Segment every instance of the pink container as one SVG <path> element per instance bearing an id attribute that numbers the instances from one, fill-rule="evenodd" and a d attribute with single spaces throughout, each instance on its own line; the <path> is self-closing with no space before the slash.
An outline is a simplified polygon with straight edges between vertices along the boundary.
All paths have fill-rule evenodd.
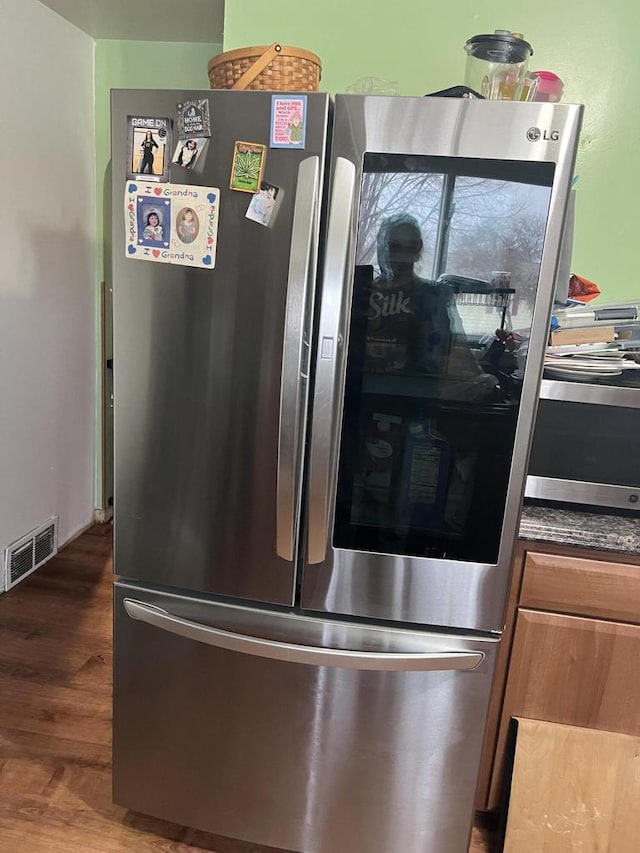
<path id="1" fill-rule="evenodd" d="M 537 102 L 559 102 L 562 96 L 564 86 L 562 80 L 555 73 L 548 71 L 535 71 L 531 74 L 538 78 L 538 86 L 533 100 Z"/>

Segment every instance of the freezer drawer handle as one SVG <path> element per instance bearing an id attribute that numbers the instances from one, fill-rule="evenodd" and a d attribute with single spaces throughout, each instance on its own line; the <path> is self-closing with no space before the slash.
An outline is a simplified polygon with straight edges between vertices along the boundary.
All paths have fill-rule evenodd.
<path id="1" fill-rule="evenodd" d="M 391 671 L 412 671 L 473 670 L 479 666 L 484 657 L 484 652 L 468 651 L 405 653 L 367 652 L 317 647 L 272 641 L 256 637 L 243 635 L 185 620 L 155 606 L 124 598 L 124 608 L 130 617 L 182 637 L 223 649 L 286 662 L 358 670 Z"/>
<path id="2" fill-rule="evenodd" d="M 311 436 L 308 524 L 308 561 L 312 564 L 322 563 L 326 557 L 331 505 L 334 441 L 334 423 L 338 392 L 343 317 L 345 310 L 345 288 L 352 226 L 356 173 L 355 165 L 343 157 L 336 157 L 328 224 L 319 330 L 320 344 L 316 367 Z"/>
<path id="3" fill-rule="evenodd" d="M 309 280 L 315 277 L 315 267 L 320 165 L 318 156 L 304 159 L 299 166 L 292 229 L 282 361 L 277 469 L 276 528 L 276 553 L 282 558 L 291 562 L 295 557 L 295 544 L 299 508 L 303 430 L 302 425 L 306 419 L 307 394 L 310 348 L 310 331 L 308 327 L 313 298 L 309 291 Z"/>

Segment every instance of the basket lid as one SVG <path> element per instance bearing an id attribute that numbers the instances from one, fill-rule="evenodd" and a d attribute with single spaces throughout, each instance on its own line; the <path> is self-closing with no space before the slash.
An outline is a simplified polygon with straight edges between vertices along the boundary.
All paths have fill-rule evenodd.
<path id="1" fill-rule="evenodd" d="M 223 63 L 253 57 L 258 57 L 270 49 L 270 45 L 261 45 L 235 49 L 224 52 L 214 57 L 208 62 L 208 71 Z M 278 53 L 282 56 L 291 56 L 307 60 L 317 65 L 322 69 L 322 64 L 319 56 L 311 51 L 301 48 L 284 45 L 280 45 L 281 49 Z"/>

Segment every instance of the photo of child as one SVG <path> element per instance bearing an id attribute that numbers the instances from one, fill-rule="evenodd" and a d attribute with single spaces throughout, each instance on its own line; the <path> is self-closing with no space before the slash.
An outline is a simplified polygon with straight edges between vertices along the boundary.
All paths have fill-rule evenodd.
<path id="1" fill-rule="evenodd" d="M 260 189 L 252 198 L 246 213 L 246 218 L 268 227 L 276 204 L 276 200 L 279 192 L 279 188 L 263 181 L 260 185 Z"/>
<path id="2" fill-rule="evenodd" d="M 177 144 L 172 160 L 172 162 L 186 169 L 192 169 L 195 165 L 204 147 L 207 140 L 204 138 L 191 138 L 189 139 L 180 139 Z"/>
<path id="3" fill-rule="evenodd" d="M 164 140 L 159 136 L 148 130 L 134 129 L 133 158 L 132 170 L 135 174 L 159 177 L 163 175 L 164 168 L 165 148 Z"/>
<path id="4" fill-rule="evenodd" d="M 143 204 L 140 213 L 143 227 L 142 232 L 142 244 L 151 243 L 155 244 L 165 242 L 164 232 L 163 211 L 160 206 L 152 204 Z"/>
<path id="5" fill-rule="evenodd" d="M 169 118 L 159 117 L 128 116 L 127 139 L 127 178 L 143 178 L 149 180 L 166 182 L 169 178 L 169 158 L 171 139 L 171 126 Z"/>
<path id="6" fill-rule="evenodd" d="M 140 174 L 145 174 L 145 170 L 149 175 L 153 174 L 154 153 L 153 148 L 157 149 L 159 147 L 151 131 L 147 131 L 144 139 L 141 144 L 142 158 L 140 169 Z"/>
<path id="7" fill-rule="evenodd" d="M 198 218 L 195 212 L 192 208 L 187 207 L 181 209 L 178 213 L 176 219 L 176 232 L 181 242 L 187 244 L 192 243 L 196 238 L 199 232 L 199 223 Z"/>
<path id="8" fill-rule="evenodd" d="M 195 161 L 197 156 L 197 148 L 195 140 L 187 140 L 181 149 L 177 160 L 178 164 L 188 169 Z"/>

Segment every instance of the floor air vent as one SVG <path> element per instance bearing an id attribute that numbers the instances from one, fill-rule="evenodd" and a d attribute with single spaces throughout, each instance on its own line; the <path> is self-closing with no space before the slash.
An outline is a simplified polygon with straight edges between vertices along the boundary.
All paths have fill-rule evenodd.
<path id="1" fill-rule="evenodd" d="M 4 591 L 8 590 L 27 576 L 57 553 L 57 516 L 12 544 L 5 550 L 4 569 Z"/>

